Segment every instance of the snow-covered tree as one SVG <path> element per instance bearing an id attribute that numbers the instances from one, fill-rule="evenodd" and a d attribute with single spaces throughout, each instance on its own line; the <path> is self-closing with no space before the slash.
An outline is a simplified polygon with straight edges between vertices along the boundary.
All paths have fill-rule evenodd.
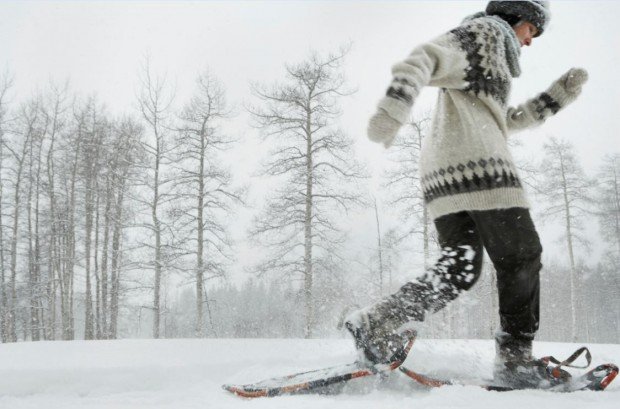
<path id="1" fill-rule="evenodd" d="M 384 186 L 387 191 L 390 206 L 396 209 L 399 221 L 399 232 L 401 240 L 419 237 L 422 243 L 420 250 L 423 254 L 425 268 L 429 266 L 431 262 L 430 258 L 432 237 L 432 223 L 424 202 L 424 194 L 421 187 L 419 171 L 419 161 L 423 140 L 431 120 L 430 115 L 426 114 L 419 118 L 410 119 L 392 147 L 391 164 L 386 173 Z"/>
<path id="2" fill-rule="evenodd" d="M 303 301 L 305 308 L 305 336 L 310 338 L 316 321 L 313 298 L 315 274 L 330 274 L 339 246 L 344 241 L 337 211 L 347 211 L 351 205 L 359 204 L 362 196 L 353 183 L 364 176 L 352 153 L 352 141 L 337 128 L 337 119 L 341 113 L 339 106 L 340 100 L 351 92 L 346 87 L 342 67 L 347 50 L 343 49 L 336 53 L 323 56 L 315 53 L 301 63 L 286 66 L 286 77 L 284 82 L 268 86 L 254 85 L 253 90 L 261 105 L 248 107 L 257 126 L 263 129 L 263 139 L 272 141 L 274 148 L 264 166 L 263 175 L 277 177 L 284 183 L 267 198 L 264 210 L 256 219 L 251 231 L 252 236 L 271 251 L 266 261 L 256 268 L 258 272 L 269 271 L 303 279 Z"/>
<path id="3" fill-rule="evenodd" d="M 616 153 L 605 156 L 596 179 L 597 183 L 597 196 L 598 210 L 597 214 L 599 218 L 601 234 L 603 239 L 607 242 L 610 251 L 616 253 L 617 257 L 620 257 L 620 154 Z"/>
<path id="4" fill-rule="evenodd" d="M 36 97 L 22 104 L 18 110 L 13 128 L 5 143 L 5 148 L 9 151 L 12 165 L 10 169 L 12 174 L 11 223 L 9 251 L 10 252 L 8 290 L 7 340 L 11 342 L 17 342 L 17 318 L 19 301 L 17 295 L 19 262 L 18 245 L 20 241 L 23 229 L 20 225 L 20 219 L 24 206 L 23 202 L 27 199 L 25 186 L 28 186 L 28 167 L 30 154 L 29 149 L 34 145 L 33 140 L 41 138 L 42 130 L 42 121 L 40 107 L 40 98 Z"/>
<path id="5" fill-rule="evenodd" d="M 226 102 L 223 86 L 207 72 L 198 76 L 195 85 L 194 94 L 179 115 L 179 120 L 176 152 L 179 157 L 178 174 L 175 180 L 175 207 L 173 212 L 180 230 L 176 233 L 185 239 L 191 253 L 195 255 L 194 267 L 192 269 L 196 292 L 195 336 L 200 337 L 205 336 L 205 308 L 209 299 L 206 285 L 209 279 L 223 277 L 234 253 L 226 222 L 234 218 L 233 205 L 243 203 L 244 191 L 232 186 L 232 177 L 226 166 L 222 164 L 218 154 L 230 147 L 233 140 L 222 132 L 220 125 L 222 120 L 228 118 L 231 114 Z"/>
<path id="6" fill-rule="evenodd" d="M 143 140 L 143 147 L 148 156 L 148 168 L 143 169 L 144 185 L 150 196 L 139 199 L 150 214 L 150 220 L 144 222 L 144 226 L 150 233 L 144 244 L 152 250 L 153 258 L 146 263 L 153 271 L 153 338 L 160 338 L 160 322 L 162 311 L 161 301 L 162 285 L 162 275 L 166 274 L 172 243 L 165 238 L 167 222 L 164 213 L 164 208 L 171 198 L 168 192 L 174 180 L 166 174 L 166 166 L 170 164 L 170 156 L 173 148 L 171 128 L 172 103 L 174 96 L 169 83 L 164 76 L 156 76 L 153 72 L 150 60 L 147 56 L 143 62 L 143 66 L 140 76 L 141 86 L 138 98 L 139 108 L 148 131 L 148 139 Z"/>
<path id="7" fill-rule="evenodd" d="M 4 173 L 4 148 L 6 129 L 8 121 L 8 94 L 13 84 L 13 80 L 8 72 L 4 72 L 0 79 L 0 341 L 5 342 L 8 338 L 9 306 L 8 302 L 7 279 L 5 269 L 5 251 L 3 215 L 4 211 L 4 199 L 5 191 L 4 186 L 5 182 Z"/>
<path id="8" fill-rule="evenodd" d="M 577 293 L 578 283 L 575 253 L 575 246 L 578 242 L 587 247 L 588 241 L 583 232 L 583 221 L 589 214 L 589 206 L 592 202 L 590 194 L 591 181 L 587 178 L 580 165 L 578 159 L 574 154 L 573 147 L 569 142 L 552 137 L 544 146 L 545 155 L 541 167 L 542 178 L 540 180 L 538 191 L 543 197 L 541 209 L 543 219 L 556 219 L 561 221 L 564 230 L 563 239 L 565 243 L 570 269 L 570 287 L 572 316 L 573 340 L 576 336 L 577 326 Z"/>

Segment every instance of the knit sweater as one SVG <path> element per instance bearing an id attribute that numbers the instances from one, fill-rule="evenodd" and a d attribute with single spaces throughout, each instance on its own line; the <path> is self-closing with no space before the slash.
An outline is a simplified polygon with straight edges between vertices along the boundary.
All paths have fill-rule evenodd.
<path id="1" fill-rule="evenodd" d="M 392 66 L 393 81 L 379 105 L 392 118 L 402 124 L 406 122 L 411 108 L 421 89 L 428 85 L 440 88 L 431 131 L 423 142 L 419 169 L 426 203 L 432 218 L 467 210 L 485 210 L 516 207 L 529 207 L 515 164 L 507 144 L 507 137 L 510 132 L 538 125 L 577 97 L 567 92 L 558 80 L 546 91 L 516 107 L 507 106 L 512 78 L 520 74 L 519 62 L 520 46 L 515 33 L 505 21 L 493 16 L 483 16 L 467 21 L 455 29 L 415 49 L 404 61 Z"/>

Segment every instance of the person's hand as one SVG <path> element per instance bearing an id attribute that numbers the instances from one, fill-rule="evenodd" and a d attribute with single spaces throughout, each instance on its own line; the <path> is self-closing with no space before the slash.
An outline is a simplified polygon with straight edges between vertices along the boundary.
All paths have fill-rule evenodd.
<path id="1" fill-rule="evenodd" d="M 385 148 L 389 148 L 392 144 L 395 137 L 402 125 L 401 123 L 389 116 L 387 112 L 383 109 L 379 108 L 378 110 L 371 118 L 368 125 L 367 132 L 369 139 L 375 142 L 383 144 Z"/>
<path id="2" fill-rule="evenodd" d="M 581 68 L 572 68 L 556 80 L 555 80 L 546 92 L 559 106 L 559 109 L 563 108 L 574 101 L 581 93 L 583 85 L 588 80 L 588 74 L 586 70 Z"/>
<path id="3" fill-rule="evenodd" d="M 562 76 L 558 81 L 564 88 L 566 92 L 575 96 L 580 94 L 583 85 L 588 79 L 588 73 L 585 69 L 579 68 L 572 68 Z"/>

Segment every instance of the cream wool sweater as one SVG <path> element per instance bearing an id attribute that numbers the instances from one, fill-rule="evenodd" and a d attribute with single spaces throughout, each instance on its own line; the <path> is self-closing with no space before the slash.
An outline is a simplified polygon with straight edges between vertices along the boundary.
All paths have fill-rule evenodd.
<path id="1" fill-rule="evenodd" d="M 421 89 L 427 85 L 440 88 L 431 133 L 423 142 L 420 164 L 420 173 L 426 203 L 433 218 L 466 210 L 485 210 L 516 207 L 529 207 L 518 173 L 507 144 L 507 136 L 511 132 L 540 124 L 574 99 L 578 93 L 571 93 L 566 88 L 566 79 L 560 78 L 546 91 L 516 107 L 507 107 L 512 78 L 521 74 L 518 62 L 521 47 L 513 30 L 505 21 L 493 16 L 483 16 L 468 21 L 457 28 L 415 49 L 404 61 L 393 66 L 392 71 L 394 77 L 385 97 L 379 102 L 379 108 L 385 110 L 390 117 L 402 124 L 406 122 L 413 104 Z"/>

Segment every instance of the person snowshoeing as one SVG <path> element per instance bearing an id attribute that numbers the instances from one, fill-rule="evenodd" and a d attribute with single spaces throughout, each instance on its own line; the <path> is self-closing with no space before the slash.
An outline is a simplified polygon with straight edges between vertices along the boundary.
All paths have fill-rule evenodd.
<path id="1" fill-rule="evenodd" d="M 539 276 L 542 247 L 530 214 L 528 202 L 506 139 L 511 133 L 541 124 L 577 98 L 587 78 L 587 71 L 574 67 L 558 79 L 545 91 L 515 107 L 508 106 L 512 78 L 520 76 L 519 56 L 523 46 L 530 46 L 544 31 L 550 20 L 549 3 L 545 1 L 489 1 L 485 11 L 468 18 L 458 27 L 417 48 L 403 61 L 392 66 L 393 81 L 368 124 L 368 138 L 389 148 L 401 127 L 407 120 L 413 104 L 424 85 L 440 88 L 430 134 L 424 140 L 419 166 L 425 202 L 434 221 L 441 247 L 441 256 L 434 266 L 419 277 L 408 282 L 393 294 L 346 317 L 345 324 L 365 358 L 373 363 L 389 362 L 393 354 L 403 343 L 401 330 L 413 321 L 423 321 L 426 314 L 436 312 L 476 283 L 482 267 L 483 249 L 487 252 L 496 269 L 499 300 L 500 329 L 496 334 L 496 357 L 494 373 L 496 381 L 517 388 L 535 387 L 548 378 L 545 364 L 532 356 L 532 343 L 539 326 Z"/>

